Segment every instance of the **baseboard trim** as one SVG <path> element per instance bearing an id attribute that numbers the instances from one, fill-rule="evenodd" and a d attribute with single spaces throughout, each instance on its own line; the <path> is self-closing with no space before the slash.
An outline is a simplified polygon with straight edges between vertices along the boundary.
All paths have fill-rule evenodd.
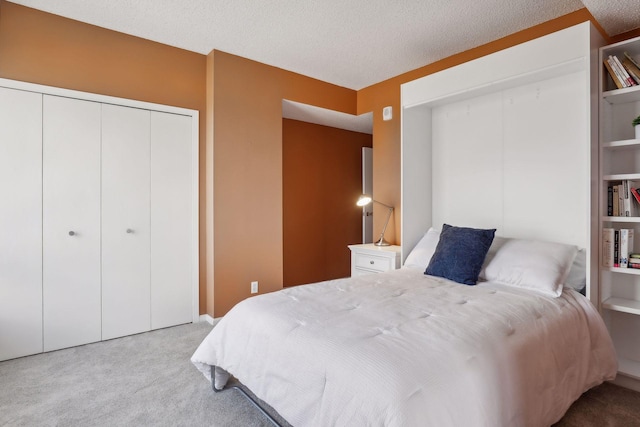
<path id="1" fill-rule="evenodd" d="M 199 316 L 199 320 L 202 322 L 205 321 L 212 325 L 214 324 L 214 318 L 211 316 L 207 314 L 204 314 Z"/>
<path id="2" fill-rule="evenodd" d="M 618 373 L 617 377 L 610 383 L 626 388 L 636 391 L 640 392 L 640 380 Z"/>

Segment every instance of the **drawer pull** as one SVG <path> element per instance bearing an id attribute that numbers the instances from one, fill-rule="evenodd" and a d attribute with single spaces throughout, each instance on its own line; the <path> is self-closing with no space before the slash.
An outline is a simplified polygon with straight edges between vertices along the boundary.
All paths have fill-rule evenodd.
<path id="1" fill-rule="evenodd" d="M 373 259 L 372 261 L 371 259 L 370 264 L 373 265 L 374 263 Z"/>

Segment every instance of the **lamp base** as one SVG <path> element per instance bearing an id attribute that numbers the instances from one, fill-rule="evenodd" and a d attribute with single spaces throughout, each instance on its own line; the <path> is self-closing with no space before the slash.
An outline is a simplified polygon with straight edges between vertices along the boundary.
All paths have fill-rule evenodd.
<path id="1" fill-rule="evenodd" d="M 389 244 L 382 236 L 378 241 L 373 244 L 376 246 L 390 246 L 390 242 Z"/>

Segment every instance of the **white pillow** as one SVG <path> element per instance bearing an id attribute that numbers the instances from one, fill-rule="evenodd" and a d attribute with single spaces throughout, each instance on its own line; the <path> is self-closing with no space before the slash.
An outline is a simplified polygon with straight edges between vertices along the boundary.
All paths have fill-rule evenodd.
<path id="1" fill-rule="evenodd" d="M 557 297 L 562 293 L 563 284 L 566 280 L 574 259 L 578 250 L 576 246 L 558 243 L 518 239 L 502 239 L 492 259 L 488 261 L 483 271 L 486 280 L 498 283 L 537 291 L 550 296 Z"/>
<path id="2" fill-rule="evenodd" d="M 569 287 L 579 292 L 586 286 L 586 249 L 580 249 L 577 253 L 572 264 L 567 277 L 564 283 L 564 287 Z"/>
<path id="3" fill-rule="evenodd" d="M 494 239 L 485 258 L 482 269 L 479 275 L 479 279 L 483 280 L 487 280 L 486 275 L 486 268 L 487 266 L 495 256 L 499 249 L 503 246 L 505 242 L 509 240 L 509 239 L 502 237 L 498 236 L 494 236 Z"/>
<path id="4" fill-rule="evenodd" d="M 434 253 L 440 237 L 440 231 L 436 230 L 432 227 L 431 227 L 409 254 L 406 259 L 404 265 L 405 267 L 414 268 L 418 268 L 425 270 L 429 263 Z"/>

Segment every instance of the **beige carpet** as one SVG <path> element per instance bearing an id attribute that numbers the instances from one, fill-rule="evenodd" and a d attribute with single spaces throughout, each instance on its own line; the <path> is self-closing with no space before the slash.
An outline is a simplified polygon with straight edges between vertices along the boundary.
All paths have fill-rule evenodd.
<path id="1" fill-rule="evenodd" d="M 236 390 L 213 393 L 209 383 L 189 361 L 190 356 L 211 328 L 207 323 L 180 326 L 122 338 L 8 361 L 0 362 L 0 426 L 83 426 L 271 426 L 267 419 Z M 556 427 L 640 427 L 640 393 L 609 384 L 604 384 L 586 393 L 575 403 Z"/>

